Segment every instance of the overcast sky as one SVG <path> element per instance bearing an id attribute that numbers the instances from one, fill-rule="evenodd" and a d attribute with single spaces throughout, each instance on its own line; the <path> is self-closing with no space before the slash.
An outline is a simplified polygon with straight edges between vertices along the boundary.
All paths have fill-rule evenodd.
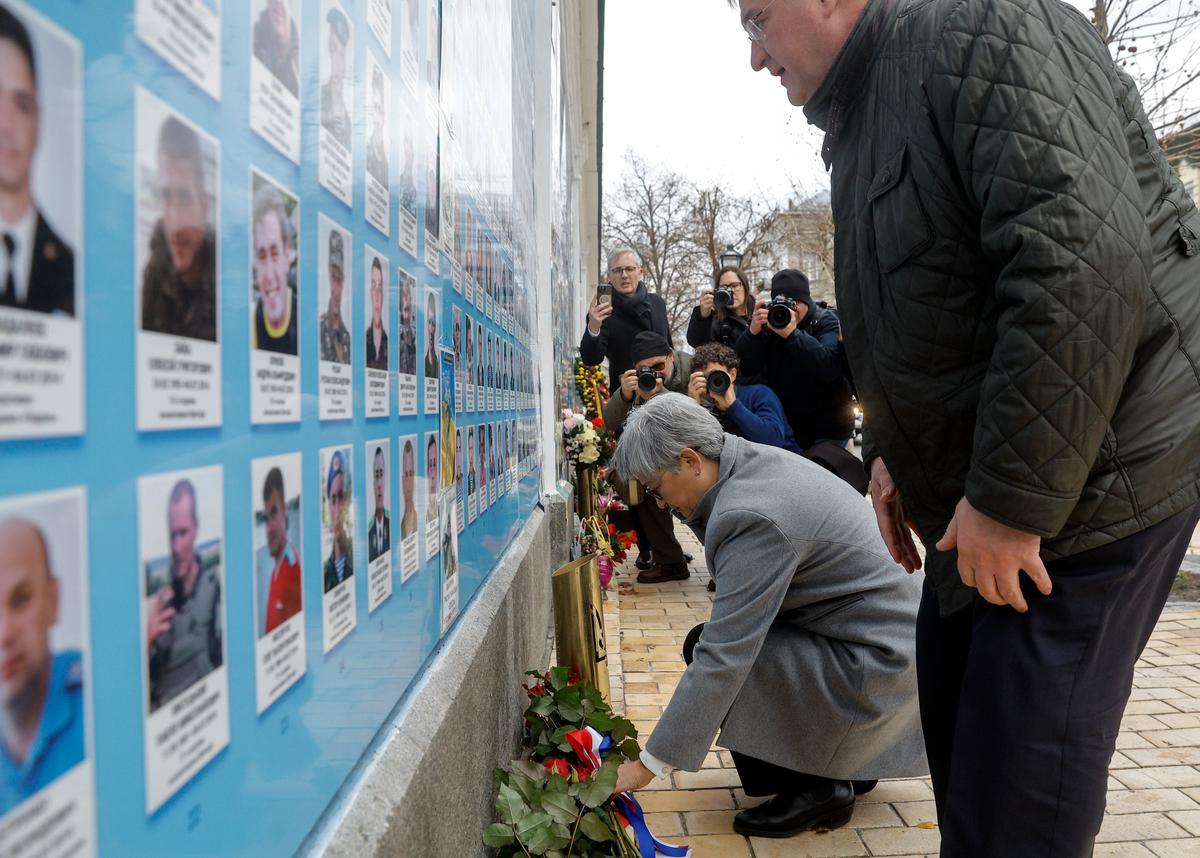
<path id="1" fill-rule="evenodd" d="M 650 161 L 666 165 L 699 184 L 719 182 L 734 192 L 782 201 L 790 194 L 793 181 L 809 193 L 828 189 L 828 179 L 819 156 L 821 133 L 809 125 L 800 110 L 789 105 L 784 89 L 768 72 L 753 73 L 749 65 L 749 43 L 740 25 L 738 12 L 722 0 L 609 0 L 606 4 L 603 129 L 603 168 L 606 188 L 614 187 L 623 169 L 624 153 L 630 149 Z M 1088 0 L 1073 0 L 1073 4 L 1084 9 Z"/>

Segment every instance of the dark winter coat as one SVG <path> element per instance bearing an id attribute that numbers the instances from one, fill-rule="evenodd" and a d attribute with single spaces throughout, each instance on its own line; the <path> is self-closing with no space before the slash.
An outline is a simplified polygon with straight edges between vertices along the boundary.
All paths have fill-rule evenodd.
<path id="1" fill-rule="evenodd" d="M 1196 208 L 1163 155 L 1131 79 L 1117 68 L 1091 24 L 1076 10 L 1055 0 L 872 0 L 805 113 L 827 133 L 823 153 L 831 166 L 838 307 L 851 366 L 868 425 L 866 456 L 882 455 L 928 548 L 941 537 L 961 497 L 998 522 L 1041 536 L 1045 560 L 1070 555 L 1126 537 L 1197 503 L 1200 493 L 1200 223 Z M 945 613 L 973 598 L 958 582 L 954 556 L 930 550 L 926 564 Z"/>
<path id="2" fill-rule="evenodd" d="M 854 418 L 850 389 L 843 372 L 838 317 L 832 311 L 818 307 L 810 299 L 808 312 L 793 333 L 785 340 L 765 325 L 757 335 L 752 334 L 748 326 L 736 342 L 735 348 L 741 360 L 741 372 L 765 382 L 780 399 L 798 445 L 805 449 L 819 440 L 844 440 L 853 436 Z"/>
<path id="3" fill-rule="evenodd" d="M 723 319 L 718 319 L 715 309 L 707 319 L 701 315 L 699 305 L 692 310 L 686 334 L 687 343 L 694 348 L 710 342 L 717 342 L 732 348 L 743 331 L 747 329 L 750 323 L 750 317 L 730 313 Z M 754 304 L 750 303 L 750 313 L 753 314 Z"/>
<path id="4" fill-rule="evenodd" d="M 639 332 L 651 330 L 663 335 L 673 347 L 673 342 L 667 318 L 665 303 L 660 296 L 648 292 L 644 284 L 639 282 L 635 295 L 628 298 L 613 290 L 613 312 L 602 325 L 598 336 L 593 337 L 587 328 L 586 320 L 580 346 L 580 354 L 585 365 L 594 366 L 601 364 L 607 356 L 609 363 L 609 379 L 610 391 L 614 392 L 618 389 L 620 375 L 634 366 L 629 352 L 634 338 Z"/>

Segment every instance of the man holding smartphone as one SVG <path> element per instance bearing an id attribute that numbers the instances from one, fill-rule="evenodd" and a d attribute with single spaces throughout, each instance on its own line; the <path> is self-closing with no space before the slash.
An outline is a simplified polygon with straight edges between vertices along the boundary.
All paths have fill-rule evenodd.
<path id="1" fill-rule="evenodd" d="M 609 391 L 615 391 L 620 385 L 620 376 L 634 365 L 629 351 L 634 337 L 645 330 L 661 334 L 671 346 L 672 340 L 664 301 L 660 296 L 650 293 L 642 279 L 643 271 L 639 256 L 632 248 L 622 247 L 609 254 L 609 282 L 600 288 L 589 309 L 587 325 L 580 344 L 581 358 L 586 365 L 595 366 L 609 359 Z"/>

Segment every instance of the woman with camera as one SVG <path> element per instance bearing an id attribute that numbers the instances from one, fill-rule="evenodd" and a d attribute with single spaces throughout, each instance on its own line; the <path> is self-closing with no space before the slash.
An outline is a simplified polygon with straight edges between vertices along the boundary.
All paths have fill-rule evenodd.
<path id="1" fill-rule="evenodd" d="M 714 290 L 707 290 L 702 294 L 699 304 L 693 309 L 689 322 L 686 338 L 690 346 L 697 347 L 709 342 L 716 342 L 731 346 L 750 324 L 754 310 L 754 303 L 745 274 L 736 266 L 726 266 L 719 271 L 716 277 Z"/>
<path id="2" fill-rule="evenodd" d="M 638 789 L 675 769 L 698 770 L 719 732 L 718 745 L 731 751 L 745 793 L 774 798 L 734 816 L 733 830 L 748 836 L 785 837 L 818 825 L 834 829 L 850 820 L 857 792 L 865 792 L 877 778 L 915 776 L 926 772 L 916 693 L 913 628 L 922 585 L 890 559 L 870 508 L 853 489 L 817 465 L 784 450 L 723 433 L 717 419 L 691 398 L 667 392 L 656 396 L 629 414 L 613 460 L 613 468 L 642 482 L 648 495 L 677 515 L 703 541 L 707 565 L 718 585 L 709 620 L 691 631 L 682 647 L 687 668 L 639 758 L 620 767 L 616 789 Z"/>

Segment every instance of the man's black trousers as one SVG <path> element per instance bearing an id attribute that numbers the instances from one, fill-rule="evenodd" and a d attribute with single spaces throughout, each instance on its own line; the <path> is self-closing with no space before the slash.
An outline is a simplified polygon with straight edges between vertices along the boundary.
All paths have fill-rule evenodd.
<path id="1" fill-rule="evenodd" d="M 1123 540 L 1046 564 L 1054 587 L 1051 596 L 1042 596 L 1022 573 L 1022 590 L 1030 608 L 1026 615 L 976 598 L 972 607 L 941 618 L 932 590 L 927 582 L 917 623 L 917 665 L 923 727 L 942 834 L 941 858 L 1087 858 L 1103 820 L 1109 766 L 1133 678 L 1134 666 L 1155 626 L 1200 515 L 1200 506 L 1178 514 Z"/>

